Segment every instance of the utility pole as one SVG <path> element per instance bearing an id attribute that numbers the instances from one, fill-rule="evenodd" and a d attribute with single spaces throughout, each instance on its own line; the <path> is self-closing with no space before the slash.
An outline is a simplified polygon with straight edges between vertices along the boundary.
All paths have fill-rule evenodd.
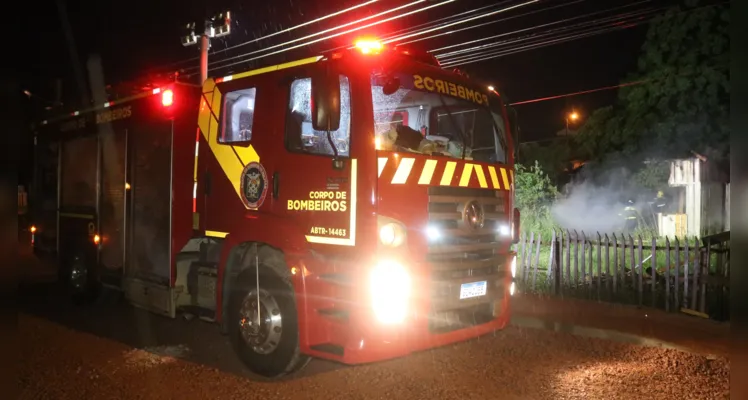
<path id="1" fill-rule="evenodd" d="M 231 25 L 230 12 L 226 11 L 215 15 L 204 21 L 203 32 L 199 34 L 200 50 L 200 85 L 207 79 L 208 69 L 208 53 L 210 46 L 210 39 L 229 35 L 231 32 Z M 198 44 L 198 36 L 195 32 L 196 24 L 192 22 L 186 25 L 187 34 L 181 38 L 182 45 L 186 47 Z"/>

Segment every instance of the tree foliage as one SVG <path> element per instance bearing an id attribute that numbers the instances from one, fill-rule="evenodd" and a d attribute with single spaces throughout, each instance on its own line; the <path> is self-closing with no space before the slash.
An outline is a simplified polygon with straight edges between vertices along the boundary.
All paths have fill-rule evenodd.
<path id="1" fill-rule="evenodd" d="M 578 142 L 592 160 L 610 159 L 614 162 L 632 162 L 654 157 L 661 159 L 690 156 L 692 151 L 722 160 L 729 156 L 729 4 L 699 5 L 697 1 L 687 1 L 684 6 L 674 7 L 652 21 L 638 63 L 638 72 L 629 77 L 628 81 L 641 83 L 620 88 L 616 105 L 595 110 L 576 136 Z"/>
<path id="2" fill-rule="evenodd" d="M 549 177 L 543 170 L 537 161 L 529 167 L 519 164 L 515 165 L 515 207 L 519 208 L 521 215 L 521 226 L 523 231 L 546 232 L 555 226 L 550 209 L 552 202 L 557 198 L 558 194 L 557 188 L 554 186 Z"/>
<path id="3" fill-rule="evenodd" d="M 564 137 L 559 140 L 555 140 L 549 143 L 528 143 L 521 146 L 520 160 L 525 164 L 537 163 L 542 170 L 547 173 L 551 181 L 555 183 L 559 174 L 568 169 L 570 161 L 572 158 L 572 150 L 568 142 Z"/>

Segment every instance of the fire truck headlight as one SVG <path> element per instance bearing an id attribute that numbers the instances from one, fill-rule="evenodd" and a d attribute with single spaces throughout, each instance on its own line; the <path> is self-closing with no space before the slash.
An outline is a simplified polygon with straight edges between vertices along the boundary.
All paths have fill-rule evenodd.
<path id="1" fill-rule="evenodd" d="M 388 247 L 397 247 L 405 243 L 407 234 L 404 225 L 398 221 L 387 217 L 379 216 L 378 221 L 379 239 L 382 244 Z"/>
<path id="2" fill-rule="evenodd" d="M 512 278 L 515 278 L 517 265 L 516 266 L 517 258 L 516 256 L 517 255 L 513 256 L 511 262 L 510 261 L 510 266 L 511 274 Z"/>
<path id="3" fill-rule="evenodd" d="M 441 237 L 441 233 L 439 229 L 435 226 L 428 226 L 426 230 L 426 234 L 427 236 L 430 241 L 436 241 Z"/>
<path id="4" fill-rule="evenodd" d="M 498 231 L 501 236 L 505 236 L 507 237 L 511 235 L 511 229 L 509 225 L 505 224 L 501 224 L 498 229 Z"/>
<path id="5" fill-rule="evenodd" d="M 402 322 L 405 318 L 407 314 L 411 287 L 411 278 L 408 271 L 400 264 L 394 261 L 389 260 L 385 261 L 381 261 L 372 269 L 370 277 L 370 285 L 372 305 L 375 317 L 380 323 L 389 324 L 396 324 Z"/>

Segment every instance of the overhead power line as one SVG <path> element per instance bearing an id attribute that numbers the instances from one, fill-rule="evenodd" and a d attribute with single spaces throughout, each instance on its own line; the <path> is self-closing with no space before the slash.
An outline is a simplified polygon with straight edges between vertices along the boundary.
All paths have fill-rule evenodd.
<path id="1" fill-rule="evenodd" d="M 313 40 L 308 42 L 302 43 L 275 51 L 254 57 L 241 59 L 241 60 L 228 64 L 213 68 L 213 70 L 217 70 L 224 69 L 229 67 L 280 53 L 309 45 L 361 30 L 410 15 L 421 12 L 456 1 L 457 0 L 447 0 L 437 3 L 401 14 L 361 26 Z M 243 57 L 247 55 L 246 53 L 245 55 L 234 57 L 232 59 Z M 419 3 L 424 0 L 418 0 Z"/>
<path id="2" fill-rule="evenodd" d="M 633 23 L 622 26 L 610 28 L 600 29 L 588 33 L 572 35 L 568 35 L 563 37 L 554 39 L 519 47 L 481 55 L 479 55 L 458 61 L 446 62 L 440 65 L 445 68 L 450 68 L 458 66 L 462 66 L 473 63 L 523 52 L 548 46 L 567 42 L 621 30 L 637 26 Z"/>
<path id="3" fill-rule="evenodd" d="M 478 24 L 463 28 L 451 30 L 433 35 L 399 43 L 395 46 L 399 46 L 431 39 L 442 36 L 449 35 L 467 30 L 474 29 L 493 24 L 527 16 L 530 15 L 555 9 L 579 3 L 586 0 L 577 0 L 571 2 L 565 3 L 550 7 L 528 12 L 521 14 L 499 19 Z"/>
<path id="4" fill-rule="evenodd" d="M 423 23 L 406 28 L 401 29 L 388 33 L 382 39 L 387 40 L 399 35 L 417 31 L 420 29 L 428 29 L 436 25 L 449 23 L 452 20 L 458 19 L 463 16 L 473 14 L 483 10 L 500 6 L 503 2 L 473 9 L 456 14 Z M 577 0 L 582 1 L 584 0 Z"/>
<path id="5" fill-rule="evenodd" d="M 491 12 L 457 21 L 441 26 L 436 27 L 419 32 L 415 32 L 410 34 L 395 38 L 384 41 L 383 43 L 388 44 L 397 41 L 429 33 L 460 24 L 462 24 L 482 18 L 489 17 L 501 13 L 513 10 L 514 9 L 538 2 L 540 0 L 530 0 L 522 3 Z"/>
<path id="6" fill-rule="evenodd" d="M 514 106 L 528 104 L 574 96 L 590 93 L 607 90 L 617 89 L 623 87 L 632 86 L 648 82 L 649 80 L 639 80 L 620 84 L 592 89 L 564 94 L 545 97 L 521 101 L 515 102 L 509 104 L 510 106 Z"/>
<path id="7" fill-rule="evenodd" d="M 492 51 L 490 50 L 495 47 L 505 46 L 506 44 L 536 39 L 552 36 L 562 33 L 569 33 L 566 31 L 572 31 L 584 28 L 601 29 L 600 25 L 610 26 L 611 23 L 621 23 L 630 18 L 645 16 L 648 14 L 653 14 L 656 10 L 649 9 L 647 10 L 634 12 L 623 14 L 591 21 L 582 22 L 558 28 L 542 31 L 538 33 L 532 33 L 516 38 L 485 44 L 463 49 L 455 50 L 449 52 L 436 55 L 439 60 L 450 58 L 470 56 L 475 55 L 479 52 Z M 525 30 L 506 33 L 509 35 L 523 31 Z"/>
<path id="8" fill-rule="evenodd" d="M 480 51 L 475 53 L 452 58 L 440 63 L 442 67 L 446 68 L 464 65 L 485 60 L 522 52 L 576 40 L 631 28 L 648 21 L 641 21 L 639 22 L 629 22 L 610 27 L 597 27 L 580 32 L 566 34 L 559 36 L 554 36 L 552 39 L 537 41 L 537 39 L 548 35 L 532 38 L 519 39 L 512 41 L 508 41 L 508 44 L 512 44 L 530 39 L 536 40 L 522 46 L 512 46 L 503 49 L 488 51 Z"/>
<path id="9" fill-rule="evenodd" d="M 427 1 L 425 0 L 418 0 L 380 12 L 376 14 L 330 28 L 320 31 L 298 38 L 246 53 L 211 62 L 211 66 L 215 69 L 219 69 L 283 52 L 335 37 L 353 31 L 376 25 L 382 22 L 397 18 L 392 17 L 372 23 L 361 27 L 350 29 L 341 33 L 331 35 L 293 46 L 289 45 L 354 25 L 379 17 L 413 6 Z M 285 46 L 290 46 L 273 52 L 267 52 L 270 50 Z M 264 52 L 268 53 L 251 58 L 250 56 Z M 225 65 L 220 65 L 237 60 L 242 60 Z M 448 0 L 445 2 L 451 2 L 456 0 Z M 195 68 L 187 68 L 188 71 Z M 425 8 L 435 7 L 434 5 Z"/>
<path id="10" fill-rule="evenodd" d="M 211 55 L 227 52 L 236 48 L 244 46 L 264 40 L 268 39 L 275 36 L 293 31 L 306 26 L 331 18 L 335 17 L 372 4 L 380 0 L 370 0 L 363 3 L 341 10 L 329 14 L 279 31 L 266 35 L 229 47 L 211 52 Z M 197 56 L 168 64 L 160 68 L 166 68 L 173 67 L 184 64 L 188 62 L 197 61 L 201 57 Z"/>
<path id="11" fill-rule="evenodd" d="M 467 60 L 460 62 L 449 63 L 451 62 L 442 63 L 442 66 L 446 68 L 451 68 L 468 64 L 506 56 L 547 46 L 566 42 L 584 37 L 595 36 L 593 35 L 587 35 L 573 38 L 567 37 L 556 40 L 552 40 L 545 42 L 519 48 L 515 49 L 504 49 L 507 51 L 502 51 L 490 54 L 484 54 L 484 57 Z M 615 29 L 607 30 L 604 32 L 598 32 L 597 34 L 607 33 L 616 30 L 626 29 L 644 23 L 648 23 L 655 19 L 651 18 L 645 21 L 635 22 L 620 26 L 620 29 Z M 706 8 L 724 5 L 728 2 L 723 2 L 719 3 L 716 3 L 681 11 L 675 14 L 686 13 Z"/>
<path id="12" fill-rule="evenodd" d="M 674 75 L 669 74 L 666 76 L 656 78 L 644 79 L 608 86 L 557 95 L 550 96 L 515 102 L 509 104 L 510 106 L 514 106 L 534 103 L 568 97 L 586 94 L 600 91 L 616 89 L 666 79 Z M 716 64 L 685 70 L 675 74 L 675 76 L 686 76 L 698 73 L 703 73 L 704 68 L 715 70 L 729 69 L 729 63 L 718 63 Z M 716 56 L 711 58 L 714 59 L 719 58 Z"/>
<path id="13" fill-rule="evenodd" d="M 588 17 L 605 13 L 627 7 L 648 2 L 652 0 L 644 0 L 638 2 L 594 12 L 583 15 L 572 17 L 549 23 L 537 25 L 511 32 L 499 34 L 463 42 L 429 50 L 429 52 L 434 53 L 467 45 L 473 44 L 506 36 L 517 33 L 529 31 L 544 27 L 555 25 Z"/>

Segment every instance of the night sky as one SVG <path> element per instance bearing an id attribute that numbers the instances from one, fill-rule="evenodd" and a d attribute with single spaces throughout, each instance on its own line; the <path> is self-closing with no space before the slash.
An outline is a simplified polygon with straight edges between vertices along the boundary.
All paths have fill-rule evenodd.
<path id="1" fill-rule="evenodd" d="M 78 60 L 72 60 L 56 2 L 52 0 L 39 5 L 38 26 L 43 26 L 31 40 L 29 59 L 33 61 L 24 71 L 21 84 L 36 96 L 26 100 L 36 115 L 54 96 L 54 78 L 62 78 L 66 112 L 75 107 L 79 97 L 75 74 L 76 62 L 84 75 L 87 55 L 95 52 L 102 56 L 108 83 L 114 83 L 152 76 L 156 73 L 197 66 L 196 60 L 165 69 L 164 65 L 198 56 L 197 47 L 184 48 L 180 43 L 181 25 L 224 9 L 231 9 L 234 22 L 231 36 L 213 42 L 213 50 L 218 50 L 287 28 L 366 1 L 314 0 L 238 1 L 132 0 L 125 2 L 107 2 L 87 0 L 64 0 L 78 56 Z M 648 25 L 641 24 L 632 28 L 523 52 L 460 67 L 470 74 L 500 87 L 512 101 L 520 101 L 617 84 L 636 68 L 637 57 Z M 607 16 L 664 5 L 662 1 L 545 0 L 497 15 L 453 27 L 455 29 L 536 11 L 534 14 L 416 43 L 420 47 L 427 50 L 488 36 L 533 27 L 631 3 L 628 9 L 608 11 Z M 452 3 L 354 33 L 298 49 L 215 72 L 219 76 L 245 69 L 302 57 L 352 42 L 355 37 L 365 34 L 382 35 L 477 8 L 497 4 L 509 7 L 526 1 L 457 0 Z M 573 107 L 584 115 L 615 100 L 616 90 L 518 106 L 524 141 L 548 138 L 564 127 L 564 113 Z M 380 0 L 372 5 L 287 33 L 226 52 L 211 55 L 211 61 L 239 55 L 368 16 L 410 2 L 403 0 Z M 440 2 L 431 0 L 386 16 L 390 16 Z M 570 20 L 555 27 L 562 27 L 576 23 Z M 546 9 L 566 3 L 570 4 L 550 10 Z"/>

